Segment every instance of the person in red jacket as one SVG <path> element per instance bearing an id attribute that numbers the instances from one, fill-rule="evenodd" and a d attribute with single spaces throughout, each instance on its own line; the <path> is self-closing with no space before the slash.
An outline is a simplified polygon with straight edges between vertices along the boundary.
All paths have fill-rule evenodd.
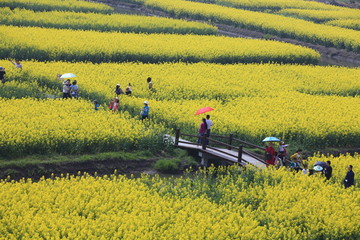
<path id="1" fill-rule="evenodd" d="M 274 150 L 273 145 L 271 142 L 266 148 L 265 152 L 266 160 L 264 161 L 270 165 L 274 165 L 275 155 L 275 148 Z"/>
<path id="2" fill-rule="evenodd" d="M 198 144 L 202 143 L 203 141 L 203 137 L 206 135 L 207 131 L 207 123 L 205 118 L 203 118 L 199 128 L 198 131 L 198 136 L 199 136 L 198 140 Z"/>

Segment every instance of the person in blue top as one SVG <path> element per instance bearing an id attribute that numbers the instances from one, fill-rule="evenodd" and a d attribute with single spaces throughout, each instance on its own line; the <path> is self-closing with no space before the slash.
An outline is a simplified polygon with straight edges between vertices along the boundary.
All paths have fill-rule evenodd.
<path id="1" fill-rule="evenodd" d="M 96 100 L 93 101 L 94 105 L 94 109 L 97 111 L 99 109 L 100 105 Z"/>
<path id="2" fill-rule="evenodd" d="M 141 120 L 143 120 L 147 118 L 148 120 L 149 118 L 149 113 L 150 109 L 148 105 L 148 101 L 144 101 L 144 107 L 142 108 L 141 115 Z"/>
<path id="3" fill-rule="evenodd" d="M 72 96 L 74 98 L 78 98 L 79 94 L 79 88 L 77 84 L 77 82 L 75 79 L 70 86 L 71 97 Z"/>

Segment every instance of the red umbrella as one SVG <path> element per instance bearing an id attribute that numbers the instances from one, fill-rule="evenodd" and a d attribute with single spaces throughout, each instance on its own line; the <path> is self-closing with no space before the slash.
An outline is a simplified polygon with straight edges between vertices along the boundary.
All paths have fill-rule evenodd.
<path id="1" fill-rule="evenodd" d="M 214 110 L 213 108 L 209 107 L 204 107 L 206 108 L 202 108 L 198 110 L 196 110 L 198 111 L 194 114 L 197 115 L 208 112 Z"/>

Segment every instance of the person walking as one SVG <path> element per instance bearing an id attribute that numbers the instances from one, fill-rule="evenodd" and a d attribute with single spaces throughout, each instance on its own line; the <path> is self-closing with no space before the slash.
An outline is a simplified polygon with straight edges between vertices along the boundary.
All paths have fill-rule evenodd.
<path id="1" fill-rule="evenodd" d="M 113 104 L 114 106 L 115 99 L 111 99 L 109 103 L 109 110 L 112 110 L 113 108 Z"/>
<path id="2" fill-rule="evenodd" d="M 332 172 L 331 161 L 327 161 L 327 163 L 326 161 L 327 165 L 324 169 L 324 174 L 326 178 L 326 180 L 329 180 L 332 176 Z"/>
<path id="3" fill-rule="evenodd" d="M 279 157 L 281 160 L 283 166 L 285 163 L 286 158 L 287 154 L 287 150 L 286 147 L 288 147 L 288 144 L 285 144 L 285 142 L 281 142 L 280 146 L 279 147 Z"/>
<path id="4" fill-rule="evenodd" d="M 207 130 L 206 137 L 209 138 L 210 136 L 211 128 L 213 124 L 213 122 L 214 121 L 210 120 L 210 115 L 206 115 Z M 206 142 L 207 146 L 209 144 L 209 140 L 207 138 L 207 144 Z"/>
<path id="5" fill-rule="evenodd" d="M 63 84 L 63 99 L 71 98 L 70 91 L 71 91 L 70 84 L 71 86 L 70 81 L 70 79 L 68 79 L 64 81 Z"/>
<path id="6" fill-rule="evenodd" d="M 4 86 L 5 82 L 4 74 L 5 75 L 6 74 L 5 69 L 6 68 L 0 67 L 0 79 L 3 86 Z"/>
<path id="7" fill-rule="evenodd" d="M 112 111 L 114 112 L 118 112 L 119 110 L 119 108 L 120 102 L 118 97 L 115 97 L 112 107 Z"/>
<path id="8" fill-rule="evenodd" d="M 123 90 L 120 88 L 120 84 L 117 84 L 115 90 L 114 91 L 117 96 L 122 95 L 120 94 L 124 94 Z"/>
<path id="9" fill-rule="evenodd" d="M 204 139 L 203 138 L 205 135 L 206 137 L 208 126 L 207 128 L 207 123 L 205 118 L 203 118 L 199 128 L 198 131 L 198 144 L 202 143 Z"/>
<path id="10" fill-rule="evenodd" d="M 344 180 L 344 184 L 345 188 L 346 188 L 350 187 L 354 185 L 354 177 L 353 166 L 351 165 L 348 166 L 348 171 Z"/>
<path id="11" fill-rule="evenodd" d="M 78 98 L 79 94 L 79 88 L 77 84 L 77 82 L 78 81 L 74 80 L 71 85 L 70 87 L 71 91 L 71 96 L 74 98 Z"/>
<path id="12" fill-rule="evenodd" d="M 152 78 L 150 77 L 147 78 L 148 88 L 150 90 L 152 90 L 153 87 Z"/>
<path id="13" fill-rule="evenodd" d="M 149 118 L 150 107 L 148 105 L 148 101 L 144 101 L 144 108 L 143 106 L 142 110 L 140 114 L 141 116 L 141 120 L 143 120 L 147 118 L 148 120 Z"/>
<path id="14" fill-rule="evenodd" d="M 269 164 L 270 165 L 274 165 L 275 163 L 274 164 L 275 156 L 275 149 L 273 147 L 273 143 L 268 143 L 270 144 L 266 147 L 265 154 L 266 157 L 265 162 Z"/>

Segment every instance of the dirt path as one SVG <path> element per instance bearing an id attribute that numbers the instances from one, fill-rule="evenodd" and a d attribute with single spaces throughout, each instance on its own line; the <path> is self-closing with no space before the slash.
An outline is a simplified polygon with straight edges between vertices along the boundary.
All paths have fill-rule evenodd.
<path id="1" fill-rule="evenodd" d="M 108 175 L 113 174 L 116 169 L 118 174 L 132 174 L 136 176 L 140 175 L 142 173 L 154 174 L 158 172 L 152 168 L 157 159 L 128 160 L 116 159 L 104 159 L 102 160 L 95 160 L 80 162 L 53 163 L 37 164 L 32 165 L 32 164 L 21 166 L 9 166 L 0 168 L 0 179 L 6 179 L 9 175 L 12 180 L 18 180 L 22 178 L 30 178 L 37 180 L 44 176 L 49 179 L 52 175 L 60 177 L 63 174 L 77 175 L 79 171 L 80 173 L 86 172 L 93 176 L 95 173 L 99 176 L 107 174 Z"/>
<path id="2" fill-rule="evenodd" d="M 271 36 L 270 39 L 302 46 L 305 46 L 318 51 L 321 55 L 321 59 L 319 65 L 335 65 L 351 67 L 360 67 L 360 54 L 341 49 L 337 49 L 332 47 L 326 47 L 321 45 L 304 42 L 294 39 L 286 38 L 282 38 L 275 36 Z M 220 34 L 232 37 L 245 37 L 252 38 L 263 39 L 266 34 L 259 32 L 241 28 L 231 26 L 222 24 L 213 24 L 219 28 L 219 34 Z"/>
<path id="3" fill-rule="evenodd" d="M 318 51 L 321 55 L 321 59 L 319 65 L 335 65 L 351 67 L 360 67 L 360 54 L 341 49 L 338 49 L 310 43 L 304 42 L 298 40 L 287 38 L 282 38 L 275 36 L 271 36 L 270 35 L 270 39 L 308 47 Z M 103 3 L 114 8 L 115 12 L 120 13 L 142 15 L 149 16 L 168 17 L 172 17 L 167 13 L 162 11 L 151 9 L 139 4 L 127 3 L 111 0 L 96 0 L 93 2 Z M 222 35 L 232 37 L 239 37 L 257 39 L 264 39 L 264 36 L 269 36 L 261 32 L 235 27 L 229 25 L 221 24 L 213 24 L 219 28 L 219 35 Z M 200 21 L 192 19 L 185 19 L 191 21 Z"/>
<path id="4" fill-rule="evenodd" d="M 353 2 L 350 0 L 346 2 L 331 0 L 311 0 L 314 1 L 319 2 L 336 6 L 346 7 L 349 8 L 360 9 L 360 4 L 359 0 Z"/>

